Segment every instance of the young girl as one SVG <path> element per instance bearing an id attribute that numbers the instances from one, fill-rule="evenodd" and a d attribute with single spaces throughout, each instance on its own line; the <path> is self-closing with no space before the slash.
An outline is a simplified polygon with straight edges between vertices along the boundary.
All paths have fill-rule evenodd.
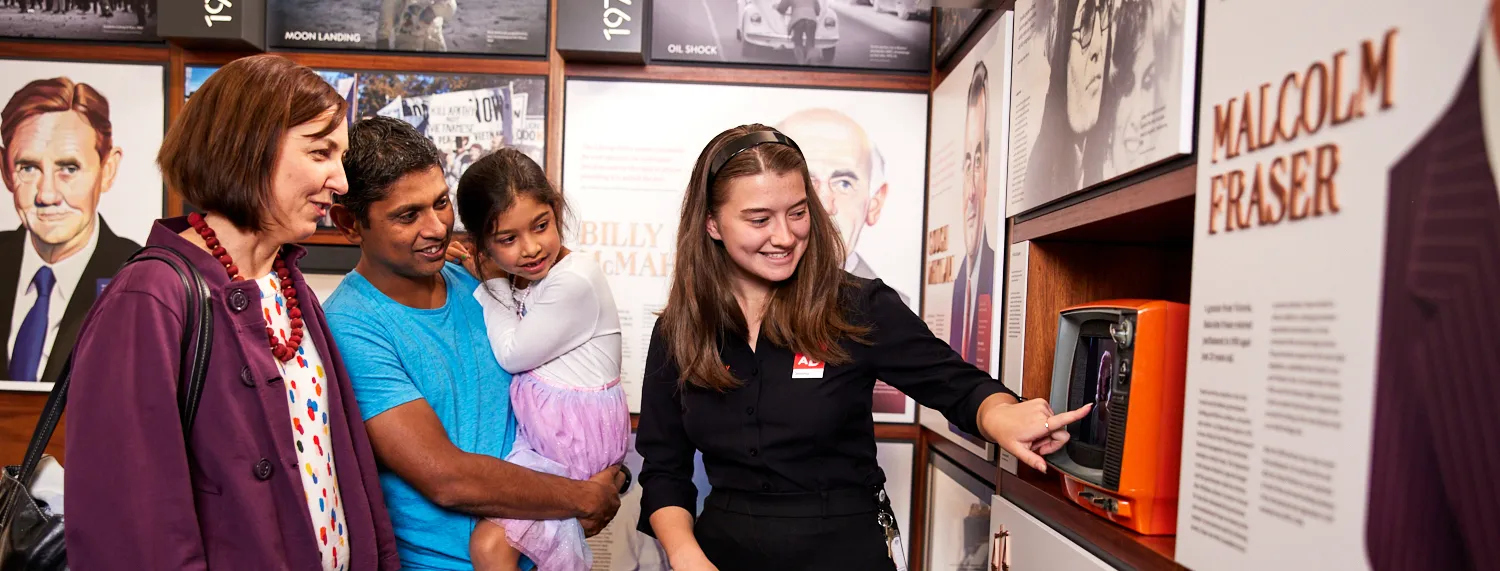
<path id="1" fill-rule="evenodd" d="M 603 274 L 595 263 L 562 247 L 561 220 L 566 211 L 564 200 L 534 161 L 514 149 L 502 149 L 475 162 L 462 177 L 456 194 L 460 220 L 476 237 L 476 263 L 481 276 L 491 277 L 474 294 L 483 307 L 488 335 L 496 358 L 507 371 L 516 374 L 512 386 L 512 406 L 521 429 L 509 461 L 528 468 L 582 480 L 624 460 L 630 430 L 626 396 L 620 384 L 621 334 L 616 306 Z M 525 554 L 543 571 L 590 570 L 593 558 L 577 520 L 531 521 L 494 519 L 478 524 L 471 538 L 471 556 L 477 569 L 516 569 L 519 554 Z"/>

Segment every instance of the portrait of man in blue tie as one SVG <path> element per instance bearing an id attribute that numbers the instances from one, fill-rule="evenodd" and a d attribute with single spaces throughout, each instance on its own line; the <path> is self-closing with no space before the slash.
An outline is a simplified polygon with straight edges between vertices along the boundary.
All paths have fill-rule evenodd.
<path id="1" fill-rule="evenodd" d="M 0 378 L 13 381 L 54 382 L 77 336 L 78 329 L 102 286 L 140 245 L 113 232 L 98 211 L 100 196 L 112 189 L 125 151 L 116 145 L 108 99 L 92 86 L 63 77 L 33 80 L 11 95 L 0 113 L 0 156 L 3 160 L 3 179 L 22 225 L 14 230 L 0 232 L 0 335 L 4 335 L 4 351 L 0 353 Z M 154 154 L 155 149 L 133 150 Z"/>

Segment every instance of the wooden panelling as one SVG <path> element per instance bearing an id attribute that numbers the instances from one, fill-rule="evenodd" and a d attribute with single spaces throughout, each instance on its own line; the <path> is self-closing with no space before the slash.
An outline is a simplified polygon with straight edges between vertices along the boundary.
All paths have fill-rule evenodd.
<path id="1" fill-rule="evenodd" d="M 19 464 L 23 458 L 48 394 L 43 392 L 0 392 L 0 465 L 10 465 Z M 47 453 L 52 454 L 61 461 L 63 457 L 66 414 L 61 419 L 47 449 Z"/>
<path id="2" fill-rule="evenodd" d="M 915 424 L 893 424 L 877 423 L 874 428 L 876 438 L 882 440 L 899 440 L 916 442 L 919 437 L 920 427 Z"/>
<path id="3" fill-rule="evenodd" d="M 557 19 L 551 17 L 549 37 L 549 56 L 547 75 L 547 108 L 545 142 L 546 160 L 543 167 L 553 185 L 562 188 L 563 119 L 564 103 L 564 76 L 565 66 L 564 61 L 556 49 L 557 35 Z M 557 0 L 550 0 L 549 14 L 557 14 Z"/>
<path id="4" fill-rule="evenodd" d="M 1016 223 L 1011 238 L 1012 242 L 1042 239 L 1094 239 L 1127 242 L 1147 242 L 1189 239 L 1192 228 L 1192 201 L 1196 186 L 1196 165 L 1189 164 L 1131 184 L 1101 193 L 1076 204 Z"/>
<path id="5" fill-rule="evenodd" d="M 301 242 L 305 244 L 328 245 L 341 245 L 348 246 L 352 244 L 341 234 L 335 230 L 320 230 L 312 236 Z"/>
<path id="6" fill-rule="evenodd" d="M 1144 536 L 1102 518 L 1076 505 L 1065 497 L 1059 475 L 1055 471 L 1044 474 L 1023 466 L 1018 476 L 1002 472 L 999 492 L 1002 497 L 1015 504 L 1105 560 L 1113 559 L 1132 569 L 1147 571 L 1185 569 L 1174 562 L 1175 536 Z"/>
<path id="7" fill-rule="evenodd" d="M 277 50 L 270 52 L 303 65 L 322 70 L 357 70 L 407 72 L 428 74 L 449 73 L 546 76 L 549 70 L 549 62 L 541 58 L 525 59 L 514 59 L 464 54 L 452 54 L 434 55 L 430 53 L 410 54 L 344 51 L 324 51 L 310 52 Z M 184 50 L 184 63 L 188 65 L 222 65 L 238 58 L 255 54 L 251 52 L 233 52 Z"/>
<path id="8" fill-rule="evenodd" d="M 868 74 L 805 70 L 749 68 L 718 68 L 671 65 L 619 66 L 596 64 L 571 64 L 566 66 L 565 74 L 569 78 L 589 78 L 706 83 L 743 84 L 791 87 L 813 87 L 928 92 L 930 87 L 930 76 L 923 74 L 898 74 L 894 73 Z"/>
<path id="9" fill-rule="evenodd" d="M 1067 307 L 1087 302 L 1124 298 L 1161 299 L 1186 303 L 1190 292 L 1191 249 L 1187 246 L 1143 246 L 1106 243 L 1086 243 L 1034 241 L 1031 245 L 1026 311 L 1025 354 L 1023 360 L 1024 398 L 1049 398 L 1053 359 L 1056 341 L 1058 312 Z"/>
<path id="10" fill-rule="evenodd" d="M 917 447 L 917 456 L 914 462 L 913 492 L 911 516 L 912 524 L 908 534 L 903 537 L 909 550 L 909 570 L 914 571 L 923 571 L 925 564 L 925 540 L 928 505 L 928 483 L 930 440 L 935 436 L 929 430 L 920 430 Z"/>
<path id="11" fill-rule="evenodd" d="M 184 53 L 181 48 L 174 46 L 170 50 L 169 55 L 170 63 L 168 72 L 167 99 L 168 112 L 166 117 L 169 130 L 171 124 L 181 112 L 186 100 L 186 67 L 184 63 Z M 165 190 L 164 217 L 175 217 L 185 215 L 185 201 L 177 191 L 167 186 L 167 182 L 163 181 Z"/>
<path id="12" fill-rule="evenodd" d="M 159 62 L 165 64 L 169 61 L 169 49 L 165 46 L 110 45 L 106 46 L 73 42 L 35 41 L 0 41 L 0 57 L 36 59 L 70 59 L 115 62 Z"/>

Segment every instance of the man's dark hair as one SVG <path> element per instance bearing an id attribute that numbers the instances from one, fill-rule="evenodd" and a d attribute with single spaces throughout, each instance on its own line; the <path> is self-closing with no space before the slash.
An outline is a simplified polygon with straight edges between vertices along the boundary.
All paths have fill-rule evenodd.
<path id="1" fill-rule="evenodd" d="M 407 122 L 396 118 L 377 116 L 356 122 L 349 129 L 349 148 L 342 159 L 348 183 L 348 193 L 334 196 L 334 201 L 348 209 L 360 224 L 369 226 L 369 206 L 386 198 L 392 185 L 404 176 L 434 168 L 441 168 L 440 152 L 434 144 Z"/>
<path id="2" fill-rule="evenodd" d="M 989 115 L 993 112 L 990 108 L 988 97 L 988 74 L 987 67 L 982 60 L 975 65 L 968 94 L 967 103 L 970 108 L 983 100 L 985 107 L 985 122 L 989 122 Z M 989 147 L 989 129 L 987 123 L 983 131 L 984 135 L 983 141 L 985 152 L 988 153 Z"/>

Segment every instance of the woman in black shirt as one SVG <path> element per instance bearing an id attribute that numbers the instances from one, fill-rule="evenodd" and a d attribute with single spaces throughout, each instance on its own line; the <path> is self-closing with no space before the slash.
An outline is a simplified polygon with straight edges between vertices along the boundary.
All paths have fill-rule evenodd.
<path id="1" fill-rule="evenodd" d="M 670 299 L 653 331 L 647 356 L 637 448 L 644 458 L 640 530 L 660 539 L 675 571 L 714 569 L 895 569 L 879 519 L 885 476 L 877 464 L 872 414 L 873 385 L 878 377 L 944 415 L 962 429 L 996 442 L 1029 465 L 1045 471 L 1043 456 L 1061 447 L 1068 437 L 1065 426 L 1087 414 L 1087 407 L 1056 416 L 1042 399 L 1022 402 L 1003 385 L 967 363 L 927 327 L 883 281 L 861 279 L 842 271 L 843 249 L 836 227 L 810 184 L 806 162 L 794 141 L 765 126 L 753 125 L 731 129 L 714 138 L 699 157 L 684 201 Z M 697 492 L 692 480 L 694 450 L 701 451 L 712 489 L 696 524 L 692 514 Z"/>

